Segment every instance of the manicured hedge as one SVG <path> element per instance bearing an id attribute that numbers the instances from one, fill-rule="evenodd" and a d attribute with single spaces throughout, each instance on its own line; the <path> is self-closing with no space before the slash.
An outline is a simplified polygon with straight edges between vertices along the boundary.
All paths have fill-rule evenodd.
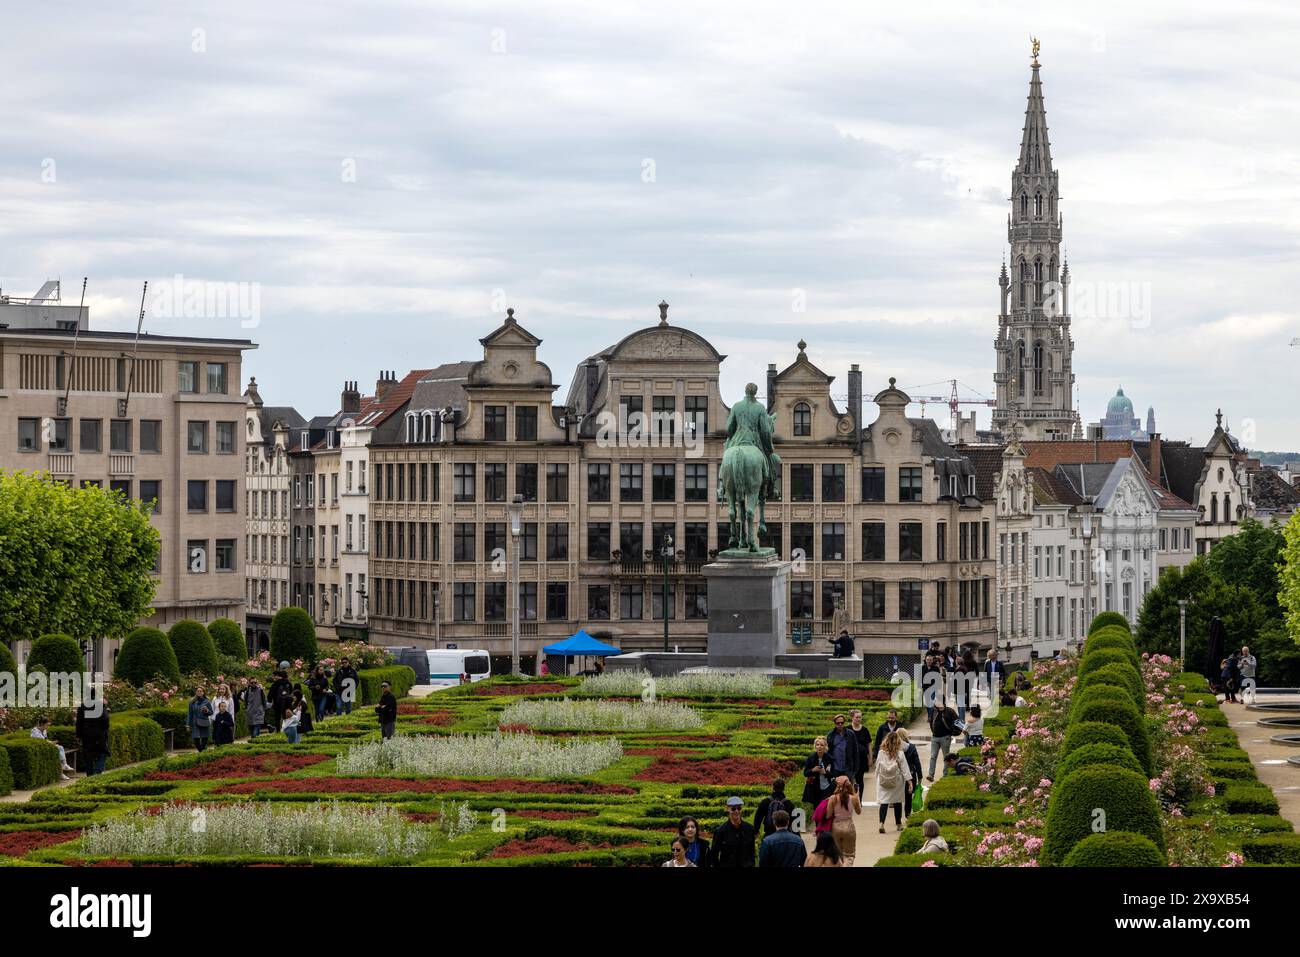
<path id="1" fill-rule="evenodd" d="M 179 621 L 172 626 L 167 636 L 175 653 L 180 671 L 183 675 L 198 674 L 208 677 L 214 676 L 217 669 L 216 648 L 206 627 L 199 622 L 187 619 Z"/>
<path id="2" fill-rule="evenodd" d="M 1113 701 L 1092 701 L 1073 711 L 1072 720 L 1080 722 L 1102 722 L 1118 726 L 1127 736 L 1130 748 L 1149 777 L 1153 772 L 1153 758 L 1150 740 L 1145 722 L 1142 716 L 1132 704 L 1120 703 Z"/>
<path id="3" fill-rule="evenodd" d="M 1116 663 L 1097 668 L 1077 681 L 1074 691 L 1076 696 L 1088 688 L 1099 685 L 1109 685 L 1123 687 L 1128 691 L 1139 711 L 1145 711 L 1145 701 L 1146 691 L 1144 683 L 1138 670 L 1123 664 Z"/>
<path id="4" fill-rule="evenodd" d="M 218 618 L 209 625 L 207 630 L 212 639 L 218 654 L 243 659 L 247 657 L 247 645 L 242 631 L 236 622 L 228 618 Z"/>
<path id="5" fill-rule="evenodd" d="M 0 639 L 0 673 L 4 673 L 17 674 L 17 665 L 16 660 L 12 652 L 4 641 Z"/>
<path id="6" fill-rule="evenodd" d="M 1110 629 L 1105 629 L 1096 633 L 1087 640 L 1084 649 L 1085 656 L 1098 651 L 1119 651 L 1131 657 L 1134 667 L 1138 666 L 1139 660 L 1134 643 L 1129 635 Z"/>
<path id="7" fill-rule="evenodd" d="M 22 734 L 17 734 L 0 738 L 0 748 L 6 749 L 12 777 L 12 788 L 19 790 L 30 790 L 43 787 L 59 779 L 60 773 L 57 748 L 54 744 Z"/>
<path id="8" fill-rule="evenodd" d="M 157 677 L 177 685 L 180 680 L 180 672 L 176 654 L 166 636 L 159 629 L 148 627 L 138 627 L 128 634 L 119 651 L 114 670 L 114 677 L 125 680 L 138 688 Z"/>
<path id="9" fill-rule="evenodd" d="M 47 672 L 71 674 L 85 672 L 85 659 L 79 643 L 73 638 L 65 634 L 47 634 L 36 639 L 33 643 L 25 665 L 29 671 L 43 665 Z"/>
<path id="10" fill-rule="evenodd" d="M 1107 626 L 1117 626 L 1122 628 L 1127 631 L 1131 631 L 1128 621 L 1121 613 L 1110 611 L 1106 611 L 1098 614 L 1093 620 L 1089 627 L 1089 635 Z"/>
<path id="11" fill-rule="evenodd" d="M 1132 753 L 1130 742 L 1123 730 L 1110 723 L 1099 721 L 1076 721 L 1067 728 L 1059 754 L 1062 759 L 1076 749 L 1093 743 L 1106 743 L 1118 746 Z"/>
<path id="12" fill-rule="evenodd" d="M 14 782 L 12 772 L 9 761 L 7 749 L 0 747 L 0 796 L 6 795 L 12 792 Z"/>
<path id="13" fill-rule="evenodd" d="M 955 862 L 949 855 L 937 854 L 898 854 L 882 858 L 875 863 L 874 867 L 897 868 L 913 868 L 922 866 L 929 862 L 938 867 L 955 866 Z"/>
<path id="14" fill-rule="evenodd" d="M 1063 867 L 1114 867 L 1131 868 L 1162 867 L 1168 864 L 1162 851 L 1148 838 L 1136 833 L 1120 831 L 1111 831 L 1090 835 L 1077 843 L 1064 860 Z"/>
<path id="15" fill-rule="evenodd" d="M 1055 779 L 1062 780 L 1075 771 L 1086 766 L 1099 765 L 1122 768 L 1138 773 L 1142 773 L 1142 767 L 1128 746 L 1098 742 L 1080 746 L 1058 761 L 1055 771 Z"/>
<path id="16" fill-rule="evenodd" d="M 1105 831 L 1128 831 L 1144 835 L 1163 853 L 1165 847 L 1158 804 L 1150 791 L 1147 778 L 1142 774 L 1119 768 L 1092 765 L 1076 771 L 1055 785 L 1048 812 L 1043 856 L 1048 862 L 1060 864 L 1079 842 L 1094 833 L 1094 828 L 1102 821 L 1096 810 L 1103 810 Z"/>
<path id="17" fill-rule="evenodd" d="M 1082 678 L 1092 672 L 1101 668 L 1118 663 L 1132 667 L 1136 667 L 1134 658 L 1126 652 L 1118 649 L 1103 648 L 1092 652 L 1086 653 L 1080 661 L 1078 675 Z"/>
<path id="18" fill-rule="evenodd" d="M 1279 813 L 1279 805 L 1273 793 L 1267 786 L 1260 784 L 1242 784 L 1234 783 L 1229 786 L 1223 796 L 1226 809 L 1231 814 L 1263 814 L 1270 815 Z"/>
<path id="19" fill-rule="evenodd" d="M 379 668 L 358 670 L 358 683 L 359 705 L 376 704 L 382 694 L 381 683 L 386 680 L 390 682 L 392 693 L 399 699 L 405 696 L 415 684 L 416 676 L 414 670 L 404 665 L 392 665 Z"/>
<path id="20" fill-rule="evenodd" d="M 294 606 L 288 606 L 278 610 L 272 620 L 270 635 L 270 653 L 275 660 L 292 662 L 299 658 L 314 665 L 318 655 L 317 637 L 312 619 L 304 609 Z"/>
<path id="21" fill-rule="evenodd" d="M 1291 832 L 1268 834 L 1245 840 L 1242 845 L 1242 852 L 1248 863 L 1273 864 L 1300 865 L 1300 834 Z"/>
<path id="22" fill-rule="evenodd" d="M 1072 703 L 1072 713 L 1082 713 L 1085 707 L 1094 702 L 1108 701 L 1124 705 L 1137 706 L 1128 690 L 1120 686 L 1107 684 L 1095 684 L 1075 693 Z"/>

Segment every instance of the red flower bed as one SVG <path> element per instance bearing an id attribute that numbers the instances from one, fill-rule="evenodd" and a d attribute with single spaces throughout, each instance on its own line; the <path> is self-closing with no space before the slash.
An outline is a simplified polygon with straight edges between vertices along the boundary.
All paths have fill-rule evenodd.
<path id="1" fill-rule="evenodd" d="M 518 817 L 551 820 L 568 820 L 595 816 L 590 812 L 537 809 L 524 809 L 512 813 Z"/>
<path id="2" fill-rule="evenodd" d="M 403 812 L 403 816 L 406 820 L 418 823 L 429 823 L 438 821 L 441 816 L 440 812 Z"/>
<path id="3" fill-rule="evenodd" d="M 398 703 L 398 715 L 410 715 L 422 713 L 425 709 L 420 705 L 413 703 Z"/>
<path id="4" fill-rule="evenodd" d="M 473 693 L 481 695 L 534 695 L 561 692 L 566 690 L 566 685 L 555 683 L 525 683 L 521 684 L 488 685 L 477 688 Z"/>
<path id="5" fill-rule="evenodd" d="M 691 743 L 695 742 L 706 743 L 713 743 L 725 741 L 729 739 L 726 734 L 715 734 L 698 735 L 688 734 L 672 734 L 656 735 L 640 739 L 646 742 L 660 743 L 665 742 L 675 743 L 680 742 Z"/>
<path id="6" fill-rule="evenodd" d="M 737 756 L 719 759 L 661 758 L 634 776 L 634 780 L 689 784 L 743 785 L 768 784 L 776 778 L 789 777 L 795 769 L 793 763 L 755 757 Z"/>
<path id="7" fill-rule="evenodd" d="M 755 720 L 747 720 L 740 725 L 740 730 L 766 730 L 778 728 L 775 722 Z"/>
<path id="8" fill-rule="evenodd" d="M 798 692 L 800 697 L 830 698 L 844 700 L 865 700 L 885 702 L 891 700 L 891 693 L 883 689 L 843 688 L 828 688 Z"/>
<path id="9" fill-rule="evenodd" d="M 783 699 L 739 699 L 731 703 L 758 707 L 781 706 L 791 706 L 793 702 Z"/>
<path id="10" fill-rule="evenodd" d="M 498 726 L 498 731 L 505 733 L 529 733 L 531 730 L 528 725 L 520 723 L 511 723 L 509 724 L 502 724 Z"/>
<path id="11" fill-rule="evenodd" d="M 688 758 L 697 752 L 690 749 L 686 749 L 667 747 L 631 747 L 624 750 L 625 755 L 638 756 L 650 756 L 658 758 Z"/>
<path id="12" fill-rule="evenodd" d="M 205 780 L 236 777 L 246 777 L 284 773 L 311 766 L 330 759 L 331 755 L 314 753 L 286 753 L 281 754 L 247 755 L 231 755 L 175 771 L 154 771 L 145 776 L 145 780 Z"/>
<path id="13" fill-rule="evenodd" d="M 448 711 L 437 711 L 427 715 L 421 719 L 421 723 L 440 726 L 451 725 L 455 720 L 455 713 Z"/>
<path id="14" fill-rule="evenodd" d="M 233 794 L 248 794 L 266 791 L 281 793 L 429 793 L 455 792 L 476 793 L 601 794 L 636 794 L 636 789 L 621 785 L 605 785 L 583 782 L 538 781 L 517 779 L 464 780 L 452 779 L 412 779 L 372 777 L 317 777 L 313 778 L 285 778 L 270 780 L 244 781 L 221 786 L 216 793 Z"/>
<path id="15" fill-rule="evenodd" d="M 649 846 L 643 843 L 616 845 L 604 841 L 598 844 L 575 843 L 565 838 L 553 835 L 546 835 L 529 839 L 516 839 L 500 845 L 489 854 L 490 858 L 506 858 L 602 849 L 623 848 L 643 848 Z"/>
<path id="16" fill-rule="evenodd" d="M 31 831 L 15 831 L 0 833 L 0 854 L 17 857 L 23 856 L 29 852 L 67 842 L 77 838 L 82 833 L 78 830 L 54 831 L 29 830 Z"/>

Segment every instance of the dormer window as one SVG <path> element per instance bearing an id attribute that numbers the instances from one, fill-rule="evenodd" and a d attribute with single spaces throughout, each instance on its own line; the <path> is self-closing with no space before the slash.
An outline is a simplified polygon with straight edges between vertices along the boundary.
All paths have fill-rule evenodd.
<path id="1" fill-rule="evenodd" d="M 955 498 L 958 496 L 957 485 L 957 476 L 953 475 L 949 477 L 949 493 L 951 497 Z"/>
<path id="2" fill-rule="evenodd" d="M 310 449 L 309 432 L 304 430 L 301 435 L 300 447 L 305 450 Z"/>
<path id="3" fill-rule="evenodd" d="M 974 496 L 976 493 L 975 477 L 973 475 L 968 477 L 968 495 Z"/>
<path id="4" fill-rule="evenodd" d="M 811 436 L 811 409 L 807 403 L 801 402 L 795 405 L 793 412 L 793 436 Z"/>

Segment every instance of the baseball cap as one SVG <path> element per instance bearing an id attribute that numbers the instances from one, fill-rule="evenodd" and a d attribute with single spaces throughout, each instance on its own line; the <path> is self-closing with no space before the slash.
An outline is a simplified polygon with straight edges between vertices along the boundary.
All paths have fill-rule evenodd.
<path id="1" fill-rule="evenodd" d="M 739 807 L 743 806 L 743 800 L 737 796 L 732 796 L 727 799 L 726 806 L 731 807 Z"/>

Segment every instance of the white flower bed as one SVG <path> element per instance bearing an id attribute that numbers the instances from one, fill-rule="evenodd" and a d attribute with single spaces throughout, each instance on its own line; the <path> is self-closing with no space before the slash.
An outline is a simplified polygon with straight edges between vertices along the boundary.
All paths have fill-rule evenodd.
<path id="1" fill-rule="evenodd" d="M 695 695 L 725 697 L 761 697 L 771 693 L 772 679 L 768 676 L 754 673 L 714 674 L 707 673 L 654 677 L 645 671 L 613 671 L 586 678 L 576 691 L 578 695 L 599 697 L 628 696 L 658 698 Z"/>
<path id="2" fill-rule="evenodd" d="M 441 839 L 437 832 L 408 821 L 391 805 L 357 805 L 335 802 L 289 807 L 265 803 L 241 802 L 224 805 L 201 806 L 173 805 L 156 814 L 135 813 L 111 819 L 87 829 L 82 839 L 82 851 L 89 856 L 114 856 L 153 855 L 183 858 L 191 857 L 252 855 L 275 857 L 412 857 L 428 850 Z"/>
<path id="3" fill-rule="evenodd" d="M 412 773 L 430 776 L 466 776 L 579 777 L 589 775 L 618 761 L 623 755 L 621 744 L 614 738 L 552 740 L 531 735 L 494 733 L 482 735 L 450 735 L 444 736 L 400 735 L 388 740 L 357 743 L 336 759 L 340 774 L 369 774 Z"/>
<path id="4" fill-rule="evenodd" d="M 522 700 L 511 705 L 502 712 L 500 723 L 506 725 L 524 725 L 541 730 L 619 731 L 692 730 L 703 726 L 704 718 L 696 711 L 680 703 L 640 703 L 566 700 Z"/>

